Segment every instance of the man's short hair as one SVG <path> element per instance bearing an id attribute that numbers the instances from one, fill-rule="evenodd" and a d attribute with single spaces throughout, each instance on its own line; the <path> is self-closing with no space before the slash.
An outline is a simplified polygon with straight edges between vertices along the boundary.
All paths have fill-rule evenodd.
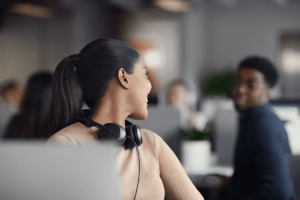
<path id="1" fill-rule="evenodd" d="M 243 68 L 250 68 L 255 69 L 261 72 L 264 76 L 265 80 L 270 88 L 274 87 L 276 84 L 279 78 L 279 75 L 277 70 L 275 66 L 267 59 L 263 57 L 257 56 L 252 56 L 244 59 L 239 63 L 238 68 L 239 70 Z"/>

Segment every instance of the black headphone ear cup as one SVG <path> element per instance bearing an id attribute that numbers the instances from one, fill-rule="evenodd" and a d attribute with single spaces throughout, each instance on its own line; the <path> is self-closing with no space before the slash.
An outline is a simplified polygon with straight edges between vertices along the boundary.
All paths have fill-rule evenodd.
<path id="1" fill-rule="evenodd" d="M 121 125 L 113 123 L 109 123 L 104 125 L 107 128 L 101 128 L 103 129 L 99 130 L 99 139 L 103 138 L 108 139 L 112 139 L 116 140 L 121 146 L 125 141 L 126 139 L 126 132 L 124 128 Z"/>
<path id="2" fill-rule="evenodd" d="M 143 142 L 142 138 L 141 129 L 139 126 L 135 125 L 133 125 L 132 130 L 133 128 L 133 132 L 135 143 L 136 141 L 137 146 L 140 146 Z"/>
<path id="3" fill-rule="evenodd" d="M 132 140 L 136 141 L 134 140 L 134 136 L 132 128 L 133 127 L 132 125 L 128 125 L 127 127 L 126 125 L 125 131 L 126 129 L 126 134 L 127 138 L 125 142 L 127 148 L 131 149 L 135 147 L 136 146 L 134 142 Z M 132 139 L 129 139 L 130 138 Z"/>

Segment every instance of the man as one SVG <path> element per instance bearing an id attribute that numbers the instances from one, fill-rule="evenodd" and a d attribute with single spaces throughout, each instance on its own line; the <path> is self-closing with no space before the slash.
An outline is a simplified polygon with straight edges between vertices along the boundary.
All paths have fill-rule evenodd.
<path id="1" fill-rule="evenodd" d="M 232 96 L 235 106 L 240 115 L 240 124 L 238 137 L 236 145 L 234 161 L 234 172 L 231 183 L 230 195 L 232 200 L 287 200 L 292 199 L 293 194 L 289 171 L 289 164 L 288 159 L 291 154 L 287 135 L 282 122 L 278 118 L 272 111 L 272 108 L 268 102 L 270 95 L 270 89 L 277 83 L 278 77 L 278 73 L 272 63 L 264 58 L 256 56 L 246 58 L 239 64 L 236 79 L 235 86 L 232 92 Z"/>

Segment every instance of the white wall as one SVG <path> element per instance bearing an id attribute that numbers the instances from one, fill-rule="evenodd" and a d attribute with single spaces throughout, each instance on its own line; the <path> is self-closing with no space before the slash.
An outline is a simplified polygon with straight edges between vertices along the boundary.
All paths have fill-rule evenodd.
<path id="1" fill-rule="evenodd" d="M 182 59 L 181 74 L 182 78 L 186 81 L 190 88 L 191 92 L 196 94 L 193 98 L 197 98 L 201 95 L 200 90 L 200 77 L 207 67 L 208 59 L 208 47 L 209 43 L 208 38 L 209 25 L 208 22 L 209 12 L 207 4 L 201 1 L 197 2 L 199 3 L 194 3 L 192 9 L 188 12 L 183 15 L 182 30 L 181 42 L 182 44 Z"/>
<path id="2" fill-rule="evenodd" d="M 69 38 L 70 22 L 68 15 L 58 16 L 52 19 L 41 19 L 30 17 L 14 14 L 6 14 L 3 23 L 3 28 L 0 33 L 0 42 L 1 40 L 0 51 L 1 62 L 0 67 L 1 71 L 0 76 L 0 82 L 7 80 L 11 78 L 17 79 L 24 83 L 25 83 L 29 76 L 37 70 L 54 70 L 55 67 L 62 58 L 70 52 L 70 42 Z"/>
<path id="3" fill-rule="evenodd" d="M 71 46 L 71 53 L 78 53 L 85 45 L 94 40 L 105 37 L 111 37 L 112 33 L 111 29 L 112 25 L 112 14 L 110 9 L 105 1 L 93 0 L 62 0 L 62 3 L 65 7 L 73 10 L 73 15 L 71 23 L 71 29 L 70 37 L 72 41 Z"/>
<path id="4" fill-rule="evenodd" d="M 25 81 L 26 77 L 34 71 L 38 69 L 38 52 L 37 50 L 39 45 L 38 42 L 38 26 L 37 21 L 31 18 L 27 17 L 23 17 L 16 15 L 10 15 L 6 16 L 0 31 L 0 57 L 1 61 L 0 66 L 1 71 L 0 76 L 0 82 L 6 80 L 10 78 L 16 78 L 23 82 Z"/>
<path id="5" fill-rule="evenodd" d="M 48 42 L 46 55 L 44 55 L 47 59 L 47 69 L 54 71 L 59 62 L 65 57 L 72 53 L 73 51 L 72 46 L 73 42 L 72 37 L 73 33 L 72 28 L 72 23 L 73 19 L 71 14 L 64 14 L 66 15 L 59 16 L 49 21 L 45 31 L 44 31 L 46 35 L 47 33 Z"/>

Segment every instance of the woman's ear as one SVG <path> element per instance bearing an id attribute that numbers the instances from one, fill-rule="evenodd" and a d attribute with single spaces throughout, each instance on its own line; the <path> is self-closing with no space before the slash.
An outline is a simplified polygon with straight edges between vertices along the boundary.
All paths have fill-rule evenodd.
<path id="1" fill-rule="evenodd" d="M 117 75 L 119 83 L 125 88 L 127 89 L 129 88 L 129 84 L 128 75 L 124 69 L 122 68 L 121 67 L 118 71 L 118 75 Z"/>

